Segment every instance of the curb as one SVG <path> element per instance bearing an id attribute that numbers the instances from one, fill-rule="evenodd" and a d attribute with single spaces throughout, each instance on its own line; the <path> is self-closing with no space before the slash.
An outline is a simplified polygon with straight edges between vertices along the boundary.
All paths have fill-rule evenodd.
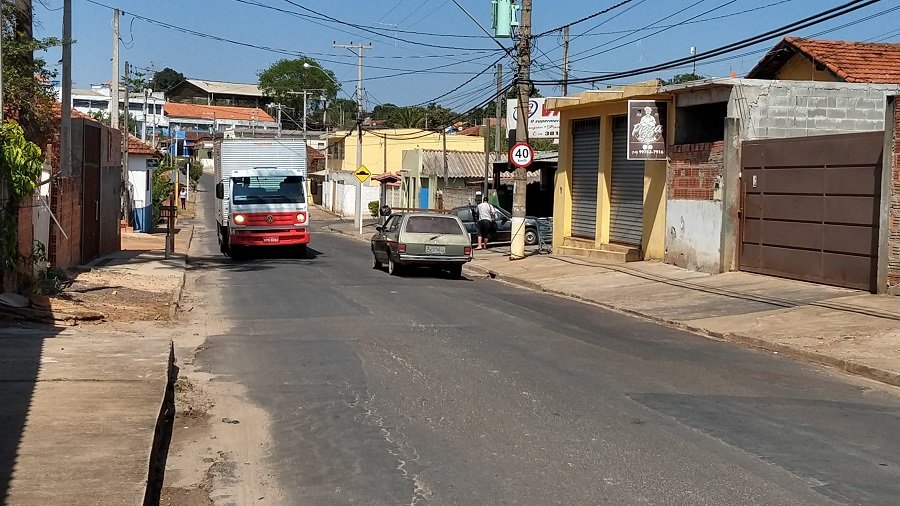
<path id="1" fill-rule="evenodd" d="M 636 311 L 589 299 L 578 295 L 545 288 L 539 284 L 511 276 L 506 276 L 492 270 L 480 266 L 466 265 L 465 269 L 471 273 L 509 284 L 560 297 L 568 298 L 593 305 L 622 314 L 638 318 L 672 328 L 689 332 L 713 340 L 726 342 L 760 350 L 775 353 L 795 359 L 836 368 L 844 372 L 890 385 L 900 387 L 900 373 L 874 367 L 851 360 L 843 359 L 816 352 L 793 347 L 742 334 L 711 332 L 705 329 L 688 325 L 678 321 L 657 317 Z"/>
<path id="2" fill-rule="evenodd" d="M 154 429 L 149 458 L 146 485 L 143 501 L 143 505 L 150 505 L 159 504 L 164 478 L 165 469 L 175 416 L 175 384 L 178 369 L 175 364 L 174 342 L 169 340 L 169 355 L 167 367 L 167 376 L 166 387 L 161 402 L 160 408 Z"/>
<path id="3" fill-rule="evenodd" d="M 363 237 L 360 237 L 359 234 L 338 229 L 331 226 L 325 225 L 327 226 L 323 226 L 323 229 L 330 232 L 335 233 L 349 237 L 358 240 L 362 242 L 369 242 L 369 240 Z"/>

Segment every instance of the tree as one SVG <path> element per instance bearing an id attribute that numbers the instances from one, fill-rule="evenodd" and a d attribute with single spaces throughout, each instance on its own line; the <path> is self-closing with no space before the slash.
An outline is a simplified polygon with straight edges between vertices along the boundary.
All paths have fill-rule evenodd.
<path id="1" fill-rule="evenodd" d="M 420 107 L 403 107 L 395 110 L 389 119 L 392 127 L 397 128 L 424 128 L 426 118 L 424 109 Z"/>
<path id="2" fill-rule="evenodd" d="M 185 80 L 185 76 L 171 68 L 167 67 L 159 71 L 155 72 L 147 86 L 155 91 L 167 91 L 174 86 Z"/>
<path id="3" fill-rule="evenodd" d="M 681 84 L 693 81 L 705 79 L 707 77 L 694 73 L 685 73 L 683 74 L 676 74 L 670 80 L 659 79 L 662 85 L 668 85 Z"/>
<path id="4" fill-rule="evenodd" d="M 0 27 L 3 49 L 3 91 L 4 117 L 16 120 L 23 127 L 25 139 L 43 146 L 50 141 L 57 119 L 54 107 L 56 100 L 52 84 L 57 75 L 55 71 L 47 68 L 45 60 L 35 55 L 61 43 L 60 39 L 54 38 L 34 39 L 30 33 L 30 13 L 24 13 L 15 8 L 15 0 L 2 0 L 2 23 Z M 28 19 L 20 20 L 24 16 Z"/>
<path id="5" fill-rule="evenodd" d="M 333 72 L 320 66 L 316 60 L 308 57 L 302 57 L 293 60 L 281 59 L 259 73 L 259 86 L 266 95 L 273 98 L 276 103 L 302 111 L 303 107 L 303 94 L 295 94 L 304 90 L 325 89 L 324 96 L 328 102 L 334 99 L 340 87 L 337 82 Z M 308 97 L 308 105 L 318 110 L 320 92 L 316 91 L 310 102 Z"/>
<path id="6" fill-rule="evenodd" d="M 328 125 L 330 129 L 348 129 L 352 127 L 356 124 L 357 108 L 357 103 L 353 100 L 342 98 L 336 98 L 336 99 L 328 101 L 327 106 Z"/>

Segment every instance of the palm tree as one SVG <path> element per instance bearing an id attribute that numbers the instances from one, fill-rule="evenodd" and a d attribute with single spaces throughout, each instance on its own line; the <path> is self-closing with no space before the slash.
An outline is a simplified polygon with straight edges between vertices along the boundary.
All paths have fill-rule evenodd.
<path id="1" fill-rule="evenodd" d="M 425 125 L 425 111 L 419 107 L 402 107 L 393 112 L 390 118 L 390 123 L 396 128 L 423 128 Z"/>

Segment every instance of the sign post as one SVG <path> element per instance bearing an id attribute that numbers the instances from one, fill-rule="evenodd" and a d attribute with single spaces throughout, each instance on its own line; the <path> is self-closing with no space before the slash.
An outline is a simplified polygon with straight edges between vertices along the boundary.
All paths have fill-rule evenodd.
<path id="1" fill-rule="evenodd" d="M 362 196 L 362 185 L 368 180 L 371 175 L 371 173 L 365 165 L 360 165 L 358 169 L 354 172 L 354 176 L 358 179 L 357 192 L 356 197 L 357 201 L 356 209 L 359 214 L 358 218 L 359 226 L 358 232 L 362 235 L 363 222 L 362 213 L 364 209 L 361 202 Z"/>

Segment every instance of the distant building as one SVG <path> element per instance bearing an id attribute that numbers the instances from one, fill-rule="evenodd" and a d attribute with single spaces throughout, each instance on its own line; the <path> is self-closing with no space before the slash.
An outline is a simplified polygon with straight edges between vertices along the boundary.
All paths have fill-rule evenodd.
<path id="1" fill-rule="evenodd" d="M 278 125 L 274 118 L 263 110 L 256 108 L 221 106 L 213 106 L 170 102 L 165 104 L 164 112 L 172 128 L 190 132 L 223 133 L 227 130 L 237 128 L 257 132 L 269 130 L 273 131 L 277 130 Z"/>
<path id="2" fill-rule="evenodd" d="M 786 37 L 765 55 L 761 61 L 748 73 L 747 78 L 754 79 L 767 79 L 887 84 L 900 84 L 900 44 L 845 41 L 836 41 Z"/>
<path id="3" fill-rule="evenodd" d="M 263 108 L 273 100 L 269 97 L 265 96 L 257 84 L 238 83 L 193 79 L 186 79 L 168 90 L 166 94 L 167 98 L 170 102 L 257 108 Z"/>
<path id="4" fill-rule="evenodd" d="M 153 130 L 164 130 L 168 128 L 168 121 L 163 112 L 165 100 L 162 92 L 156 92 L 148 94 L 132 91 L 129 95 L 129 114 L 135 120 L 135 124 L 129 126 L 129 130 L 140 135 L 141 129 L 146 129 L 147 134 L 151 135 Z M 72 108 L 87 115 L 92 116 L 99 113 L 108 114 L 111 94 L 109 83 L 99 85 L 93 85 L 88 89 L 72 89 Z M 121 90 L 119 99 L 120 111 L 124 111 L 124 90 Z M 56 93 L 61 96 L 59 89 Z"/>

